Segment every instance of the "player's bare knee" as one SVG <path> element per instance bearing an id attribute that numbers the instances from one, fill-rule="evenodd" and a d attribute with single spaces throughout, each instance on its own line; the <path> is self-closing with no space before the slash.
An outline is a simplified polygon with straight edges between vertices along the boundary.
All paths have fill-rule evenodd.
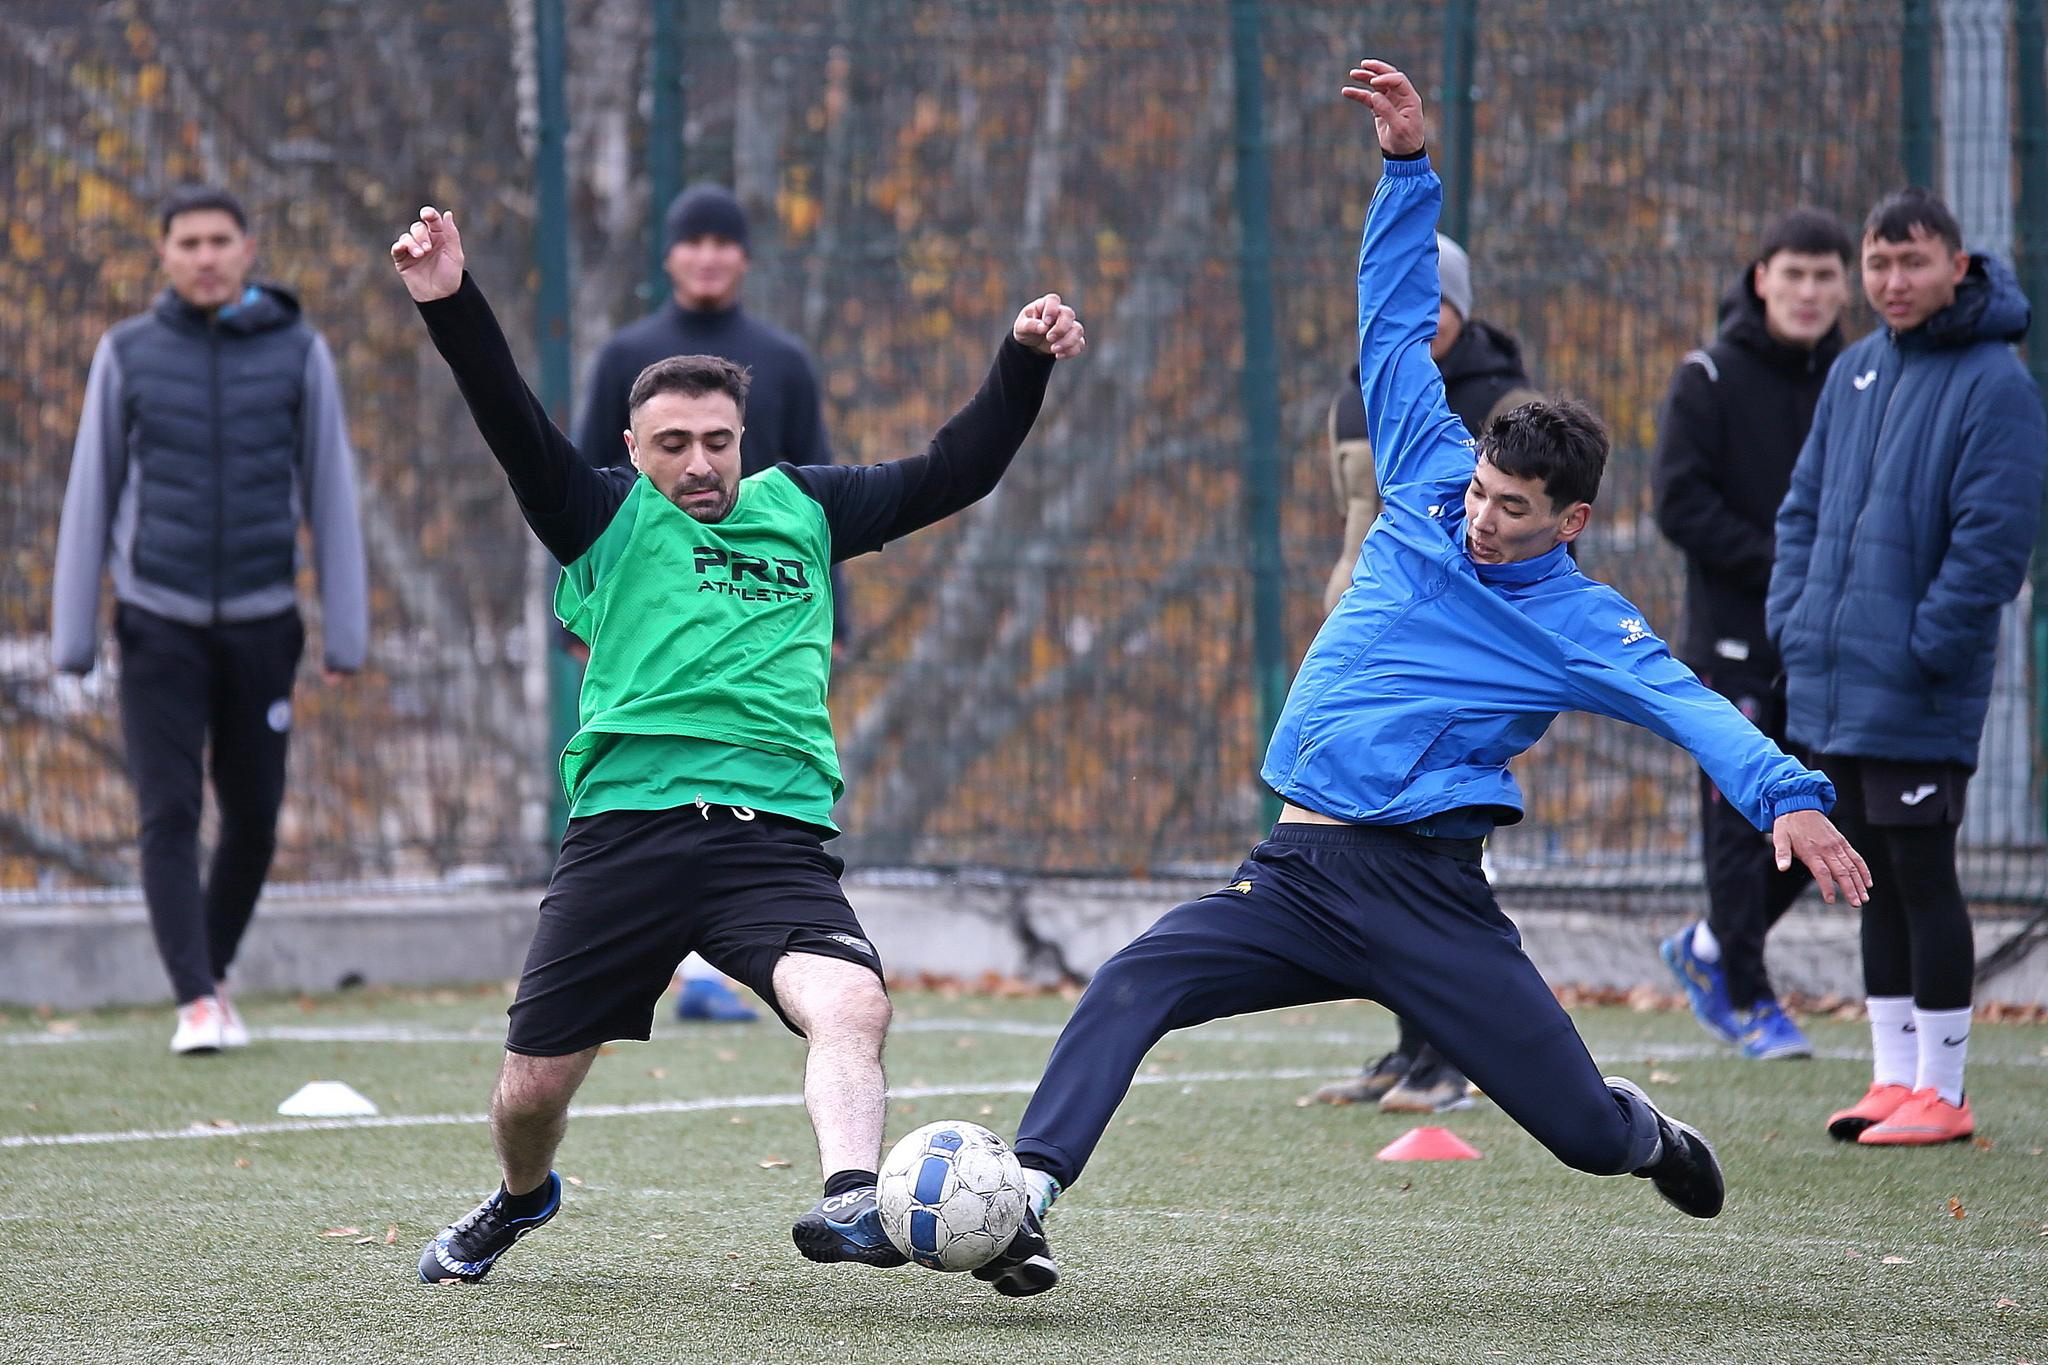
<path id="1" fill-rule="evenodd" d="M 563 1057 L 534 1057 L 508 1052 L 500 1074 L 493 1101 L 494 1113 L 510 1119 L 532 1119 L 551 1118 L 566 1110 L 587 1071 L 589 1058 L 585 1053 Z"/>
<path id="2" fill-rule="evenodd" d="M 805 1031 L 811 1043 L 838 1043 L 864 1046 L 879 1050 L 892 1017 L 893 1007 L 880 982 L 869 976 L 866 981 L 850 980 L 842 984 L 827 998 L 817 1002 Z"/>

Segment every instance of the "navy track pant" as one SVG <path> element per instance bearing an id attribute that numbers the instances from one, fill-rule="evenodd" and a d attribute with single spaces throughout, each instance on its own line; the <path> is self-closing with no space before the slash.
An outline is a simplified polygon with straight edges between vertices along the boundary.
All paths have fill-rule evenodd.
<path id="1" fill-rule="evenodd" d="M 1655 1114 L 1639 1099 L 1609 1090 L 1570 1020 L 1521 948 L 1518 932 L 1500 911 L 1477 860 L 1477 840 L 1453 854 L 1451 841 L 1426 841 L 1392 829 L 1281 823 L 1239 868 L 1231 885 L 1173 909 L 1102 966 L 1063 1030 L 1020 1125 L 1015 1149 L 1025 1165 L 1045 1170 L 1067 1187 L 1080 1175 L 1148 1050 L 1169 1031 L 1222 1017 L 1337 999 L 1371 998 L 1414 1022 L 1447 1058 L 1562 1162 L 1599 1175 L 1632 1172 L 1650 1161 L 1659 1144 Z"/>

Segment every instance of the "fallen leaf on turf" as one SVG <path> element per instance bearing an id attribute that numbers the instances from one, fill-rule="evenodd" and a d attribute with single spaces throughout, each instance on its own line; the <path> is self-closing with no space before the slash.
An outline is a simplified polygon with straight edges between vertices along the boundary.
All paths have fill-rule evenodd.
<path id="1" fill-rule="evenodd" d="M 727 1259 L 732 1260 L 736 1260 L 740 1259 L 739 1253 L 735 1251 L 728 1251 L 726 1254 Z"/>
<path id="2" fill-rule="evenodd" d="M 252 1164 L 248 1158 L 244 1157 L 237 1157 L 234 1162 L 234 1166 L 238 1169 L 246 1169 L 250 1168 Z"/>
<path id="3" fill-rule="evenodd" d="M 360 1236 L 361 1231 L 358 1227 L 334 1227 L 321 1232 L 319 1236 L 331 1238 Z"/>
<path id="4" fill-rule="evenodd" d="M 1649 1076 L 1653 1083 L 1664 1084 L 1678 1084 L 1681 1078 L 1674 1073 L 1660 1070 L 1652 1070 Z"/>
<path id="5" fill-rule="evenodd" d="M 729 1124 L 737 1126 L 743 1126 L 747 1121 L 745 1117 L 738 1114 L 733 1114 L 728 1120 Z"/>
<path id="6" fill-rule="evenodd" d="M 773 1156 L 769 1156 L 761 1159 L 758 1164 L 761 1169 L 784 1169 L 789 1168 L 791 1164 L 788 1160 Z"/>
<path id="7" fill-rule="evenodd" d="M 665 1079 L 668 1073 L 665 1068 L 656 1067 L 649 1069 L 647 1073 L 650 1077 L 658 1080 Z"/>
<path id="8" fill-rule="evenodd" d="M 583 1180 L 572 1175 L 564 1177 L 565 1181 L 570 1185 L 577 1188 L 582 1188 L 584 1184 Z"/>
<path id="9" fill-rule="evenodd" d="M 1863 1253 L 1853 1249 L 1846 1252 L 1847 1259 L 1859 1259 L 1863 1258 Z"/>
<path id="10" fill-rule="evenodd" d="M 654 1232 L 649 1234 L 650 1239 L 657 1240 L 663 1240 L 668 1238 L 670 1234 L 665 1232 Z"/>
<path id="11" fill-rule="evenodd" d="M 352 1245 L 360 1246 L 370 1244 L 377 1240 L 373 1237 L 365 1236 L 353 1240 Z"/>
<path id="12" fill-rule="evenodd" d="M 29 1102 L 24 1106 L 28 1112 L 40 1112 L 40 1105 L 34 1102 Z"/>
<path id="13" fill-rule="evenodd" d="M 994 1112 L 992 1105 L 984 1104 L 978 1109 L 978 1116 L 991 1116 Z"/>
<path id="14" fill-rule="evenodd" d="M 1965 1209 L 1959 1198 L 1951 1196 L 1947 1204 L 1948 1210 L 1953 1217 L 1960 1220 L 1966 1217 Z"/>
<path id="15" fill-rule="evenodd" d="M 1995 1145 L 1995 1141 L 1991 1139 L 1983 1137 L 1975 1137 L 1973 1140 L 1973 1145 L 1976 1149 L 1988 1151 L 1994 1149 Z"/>
<path id="16" fill-rule="evenodd" d="M 2020 1302 L 2009 1297 L 2002 1296 L 1996 1300 L 1995 1306 L 1996 1310 L 2003 1310 L 2020 1307 Z"/>
<path id="17" fill-rule="evenodd" d="M 80 1027 L 76 1020 L 68 1019 L 53 1019 L 46 1024 L 46 1028 L 49 1033 L 68 1036 L 77 1033 Z"/>
<path id="18" fill-rule="evenodd" d="M 1896 1256 L 1886 1256 L 1881 1259 L 1881 1263 L 1887 1265 L 1898 1265 L 1911 1264 L 1911 1261 L 1907 1258 Z"/>
<path id="19" fill-rule="evenodd" d="M 398 1229 L 396 1225 L 388 1225 L 387 1232 L 383 1240 L 385 1245 L 392 1245 L 396 1244 L 398 1237 Z"/>
<path id="20" fill-rule="evenodd" d="M 732 1051 L 728 1049 L 719 1049 L 714 1055 L 716 1060 L 729 1063 L 736 1060 L 736 1054 Z"/>

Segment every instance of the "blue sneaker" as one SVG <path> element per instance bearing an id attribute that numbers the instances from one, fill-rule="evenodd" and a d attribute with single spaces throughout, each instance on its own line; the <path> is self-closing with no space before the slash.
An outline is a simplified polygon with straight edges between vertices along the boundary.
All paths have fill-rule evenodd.
<path id="1" fill-rule="evenodd" d="M 905 1265 L 909 1259 L 888 1239 L 880 1219 L 876 1187 L 868 1186 L 847 1193 L 823 1198 L 793 1224 L 792 1238 L 799 1251 L 808 1259 L 820 1262 L 852 1262 L 885 1268 Z"/>
<path id="2" fill-rule="evenodd" d="M 1775 999 L 1765 996 L 1752 1008 L 1737 1015 L 1740 1037 L 1739 1046 L 1743 1056 L 1754 1059 L 1807 1058 L 1813 1055 L 1812 1045 Z"/>
<path id="3" fill-rule="evenodd" d="M 458 1221 L 446 1228 L 424 1248 L 419 1264 L 419 1277 L 424 1284 L 456 1282 L 477 1283 L 489 1273 L 498 1258 L 522 1237 L 554 1218 L 561 1208 L 561 1180 L 552 1170 L 548 1178 L 548 1202 L 539 1214 L 522 1218 L 508 1218 L 502 1209 L 503 1187 Z"/>
<path id="4" fill-rule="evenodd" d="M 758 1019 L 758 1012 L 746 1005 L 724 981 L 716 978 L 687 978 L 678 996 L 675 1013 L 678 1019 L 684 1021 L 750 1022 Z"/>
<path id="5" fill-rule="evenodd" d="M 1688 924 L 1660 944 L 1660 956 L 1684 989 L 1694 1014 L 1709 1033 L 1724 1042 L 1740 1046 L 1742 1030 L 1727 990 L 1725 975 L 1719 964 L 1706 962 L 1696 955 L 1692 946 L 1694 925 Z"/>

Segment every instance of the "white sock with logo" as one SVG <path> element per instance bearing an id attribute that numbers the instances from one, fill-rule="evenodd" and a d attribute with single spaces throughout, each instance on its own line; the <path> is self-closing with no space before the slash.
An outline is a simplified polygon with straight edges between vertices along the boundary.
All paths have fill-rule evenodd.
<path id="1" fill-rule="evenodd" d="M 1910 997 L 1874 997 L 1867 998 L 1867 1010 L 1871 1029 L 1874 1060 L 1874 1083 L 1878 1085 L 1899 1085 L 1913 1088 L 1918 1074 L 1919 1057 L 1913 1005 Z"/>
<path id="2" fill-rule="evenodd" d="M 1703 920 L 1696 925 L 1692 935 L 1692 951 L 1700 960 L 1709 963 L 1717 962 L 1720 956 L 1720 946 L 1708 923 Z"/>
<path id="3" fill-rule="evenodd" d="M 1043 1218 L 1060 1193 L 1062 1188 L 1057 1180 L 1045 1171 L 1026 1167 L 1023 1172 L 1029 1192 L 1029 1200 L 1032 1210 Z"/>
<path id="4" fill-rule="evenodd" d="M 1913 1010 L 1918 1040 L 1915 1090 L 1934 1088 L 1943 1100 L 1952 1105 L 1961 1105 L 1964 1093 L 1963 1082 L 1972 1011 L 1966 1008 L 1938 1011 Z"/>

